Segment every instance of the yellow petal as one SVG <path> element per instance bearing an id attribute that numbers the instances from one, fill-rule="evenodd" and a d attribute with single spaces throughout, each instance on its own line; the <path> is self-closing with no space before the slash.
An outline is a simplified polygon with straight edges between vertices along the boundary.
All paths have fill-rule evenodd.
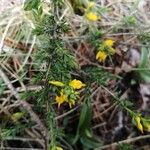
<path id="1" fill-rule="evenodd" d="M 139 130 L 143 133 L 143 127 L 141 123 L 138 123 L 136 126 L 138 129 Z"/>
<path id="2" fill-rule="evenodd" d="M 115 41 L 111 40 L 112 39 L 108 39 L 104 41 L 104 44 L 110 47 L 112 47 Z"/>
<path id="3" fill-rule="evenodd" d="M 141 120 L 140 116 L 136 116 L 135 119 L 135 121 L 137 124 L 140 123 Z"/>
<path id="4" fill-rule="evenodd" d="M 101 51 L 99 51 L 96 55 L 96 60 L 98 60 L 100 62 L 104 62 L 107 56 L 107 54 L 105 52 Z"/>
<path id="5" fill-rule="evenodd" d="M 56 150 L 63 150 L 63 148 L 62 148 L 58 146 L 57 145 Z"/>
<path id="6" fill-rule="evenodd" d="M 85 83 L 84 85 L 80 80 L 73 79 L 75 80 L 70 81 L 69 86 L 73 88 L 74 89 L 82 89 L 80 88 L 85 87 Z"/>
<path id="7" fill-rule="evenodd" d="M 135 118 L 136 126 L 138 129 L 139 130 L 143 133 L 143 127 L 141 123 L 141 117 L 140 116 L 136 116 Z"/>
<path id="8" fill-rule="evenodd" d="M 64 85 L 62 82 L 58 81 L 49 81 L 49 83 L 54 85 L 57 86 L 63 87 Z"/>
<path id="9" fill-rule="evenodd" d="M 91 21 L 96 21 L 101 18 L 96 15 L 98 14 L 93 12 L 89 12 L 87 13 L 86 14 L 86 18 Z"/>
<path id="10" fill-rule="evenodd" d="M 62 93 L 61 94 L 60 96 L 56 96 L 56 102 L 58 103 L 58 107 L 60 107 L 61 104 L 64 103 L 67 98 L 67 96 Z"/>

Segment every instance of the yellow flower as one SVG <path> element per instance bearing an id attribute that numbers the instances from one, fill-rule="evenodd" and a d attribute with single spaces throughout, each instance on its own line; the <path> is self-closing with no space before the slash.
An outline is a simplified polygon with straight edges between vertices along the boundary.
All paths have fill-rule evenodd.
<path id="1" fill-rule="evenodd" d="M 104 44 L 110 47 L 112 47 L 115 41 L 111 40 L 112 39 L 108 39 L 104 41 Z"/>
<path id="2" fill-rule="evenodd" d="M 60 107 L 60 105 L 66 101 L 67 97 L 61 90 L 60 96 L 56 96 L 56 102 L 58 103 L 58 107 Z"/>
<path id="3" fill-rule="evenodd" d="M 63 150 L 63 148 L 62 148 L 58 146 L 57 145 L 56 150 Z"/>
<path id="4" fill-rule="evenodd" d="M 62 82 L 58 81 L 49 81 L 49 83 L 54 85 L 57 86 L 63 87 L 64 85 Z"/>
<path id="5" fill-rule="evenodd" d="M 95 6 L 95 2 L 89 2 L 87 6 L 87 9 L 90 9 Z"/>
<path id="6" fill-rule="evenodd" d="M 85 87 L 85 83 L 84 85 L 80 80 L 73 79 L 75 80 L 73 80 L 69 82 L 69 86 L 73 88 L 74 89 L 82 89 L 80 88 Z"/>
<path id="7" fill-rule="evenodd" d="M 140 116 L 136 116 L 135 118 L 136 126 L 138 129 L 139 130 L 143 133 L 143 127 L 141 123 L 141 117 Z"/>
<path id="8" fill-rule="evenodd" d="M 107 54 L 105 52 L 101 51 L 100 51 L 96 54 L 96 60 L 98 60 L 100 62 L 106 61 L 105 60 L 107 56 Z"/>
<path id="9" fill-rule="evenodd" d="M 87 13 L 86 14 L 86 18 L 91 21 L 96 21 L 100 18 L 96 15 L 98 14 L 93 12 L 89 12 Z"/>

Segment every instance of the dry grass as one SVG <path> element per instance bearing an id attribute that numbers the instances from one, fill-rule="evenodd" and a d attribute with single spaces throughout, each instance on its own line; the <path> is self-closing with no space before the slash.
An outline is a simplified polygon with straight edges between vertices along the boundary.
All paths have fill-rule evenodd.
<path id="1" fill-rule="evenodd" d="M 33 64 L 33 57 L 36 52 L 35 44 L 37 43 L 36 36 L 33 36 L 31 32 L 35 25 L 34 24 L 29 13 L 24 11 L 21 5 L 13 5 L 13 7 L 0 12 L 0 75 L 1 87 L 4 87 L 0 96 L 0 117 L 5 116 L 9 117 L 16 110 L 26 109 L 29 113 L 31 118 L 35 123 L 30 129 L 26 129 L 23 136 L 18 139 L 23 142 L 24 142 L 28 150 L 32 148 L 33 142 L 38 143 L 38 150 L 43 149 L 45 143 L 41 139 L 46 129 L 38 115 L 32 109 L 32 105 L 27 102 L 21 102 L 20 94 L 29 91 L 41 89 L 41 85 L 31 85 L 32 74 L 39 71 L 32 68 Z M 121 72 L 122 70 L 117 71 L 117 69 L 122 67 L 123 62 L 129 65 L 124 59 L 128 53 L 134 47 L 140 55 L 140 48 L 142 45 L 137 37 L 142 33 L 150 33 L 150 4 L 148 0 L 139 1 L 133 0 L 97 0 L 97 6 L 104 7 L 106 11 L 101 15 L 102 19 L 93 25 L 99 28 L 104 32 L 104 38 L 111 38 L 117 41 L 117 58 L 121 60 L 121 65 L 116 66 L 112 61 L 111 65 L 104 69 L 113 70 L 116 74 Z M 145 137 L 144 135 L 138 138 L 136 133 L 133 129 L 130 124 L 125 125 L 124 122 L 129 123 L 126 115 L 119 109 L 117 105 L 110 100 L 111 88 L 113 88 L 113 83 L 110 83 L 111 86 L 107 88 L 103 88 L 93 85 L 92 103 L 93 107 L 93 130 L 99 134 L 104 139 L 104 143 L 107 144 L 118 141 L 117 136 L 123 136 L 120 132 L 124 126 L 126 129 L 126 138 L 136 137 L 136 140 L 141 140 L 141 138 L 149 138 L 149 135 Z M 66 18 L 71 28 L 70 33 L 61 38 L 66 42 L 67 47 L 74 53 L 81 67 L 85 65 L 94 65 L 99 66 L 99 63 L 93 61 L 94 57 L 94 50 L 87 42 L 87 37 L 86 32 L 87 26 L 94 23 L 89 22 L 82 16 L 75 14 L 70 4 L 66 2 L 66 6 L 61 16 L 58 17 L 62 19 Z M 137 20 L 137 26 L 123 26 L 123 19 L 128 16 L 134 16 Z M 61 119 L 67 115 L 77 110 L 81 106 L 77 106 L 71 110 L 57 116 L 56 119 Z M 10 140 L 19 140 L 16 138 L 12 139 L 7 137 L 7 144 L 1 142 L 1 150 L 8 144 Z M 128 92 L 127 90 L 120 96 L 123 98 L 128 97 Z M 128 61 L 134 61 L 135 58 L 127 57 Z M 102 149 L 107 148 L 112 145 L 108 145 Z M 24 117 L 25 122 L 28 122 L 26 117 Z M 124 143 L 131 143 L 128 140 Z M 107 141 L 111 134 L 111 139 Z M 112 146 L 116 146 L 115 142 Z M 146 43 L 148 46 L 150 43 Z M 44 64 L 40 65 L 44 67 Z"/>

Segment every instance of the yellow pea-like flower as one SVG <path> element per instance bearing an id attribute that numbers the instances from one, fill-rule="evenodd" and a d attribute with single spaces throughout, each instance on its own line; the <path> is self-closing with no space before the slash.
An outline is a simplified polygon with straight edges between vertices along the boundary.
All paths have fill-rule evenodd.
<path id="1" fill-rule="evenodd" d="M 139 130 L 143 133 L 143 127 L 141 123 L 139 123 L 136 125 Z"/>
<path id="2" fill-rule="evenodd" d="M 56 86 L 63 87 L 64 85 L 62 82 L 58 81 L 49 81 L 49 83 Z"/>
<path id="3" fill-rule="evenodd" d="M 101 18 L 99 17 L 98 17 L 97 13 L 93 12 L 87 12 L 86 14 L 86 18 L 91 21 L 96 21 Z"/>
<path id="4" fill-rule="evenodd" d="M 135 118 L 136 126 L 138 129 L 139 130 L 143 133 L 143 127 L 141 123 L 141 117 L 140 116 L 136 116 Z"/>
<path id="5" fill-rule="evenodd" d="M 85 84 L 83 83 L 79 80 L 73 79 L 75 80 L 73 80 L 69 82 L 69 86 L 73 88 L 74 89 L 82 89 L 80 88 L 85 87 Z"/>
<path id="6" fill-rule="evenodd" d="M 60 105 L 66 101 L 67 97 L 61 90 L 60 96 L 56 96 L 56 102 L 58 103 L 58 107 L 60 107 Z"/>
<path id="7" fill-rule="evenodd" d="M 108 39 L 104 41 L 104 44 L 110 47 L 112 47 L 115 41 L 111 40 L 112 39 Z"/>
<path id="8" fill-rule="evenodd" d="M 96 55 L 96 60 L 98 60 L 100 62 L 104 62 L 107 56 L 107 54 L 103 51 L 99 51 Z"/>
<path id="9" fill-rule="evenodd" d="M 63 148 L 62 148 L 58 146 L 57 145 L 56 150 L 63 150 Z"/>

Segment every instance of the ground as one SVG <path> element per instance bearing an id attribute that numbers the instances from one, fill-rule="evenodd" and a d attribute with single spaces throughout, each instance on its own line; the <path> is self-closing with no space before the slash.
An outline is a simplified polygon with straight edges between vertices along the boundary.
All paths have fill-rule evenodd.
<path id="1" fill-rule="evenodd" d="M 59 34 L 56 30 L 56 36 L 51 30 L 50 22 L 44 24 L 44 31 L 53 42 L 47 49 L 46 40 L 38 35 L 33 34 L 33 30 L 41 25 L 40 19 L 33 19 L 31 13 L 23 9 L 23 0 L 1 0 L 0 7 L 0 69 L 0 142 L 0 149 L 29 149 L 43 150 L 47 148 L 45 143 L 50 139 L 51 128 L 49 125 L 50 119 L 44 118 L 49 112 L 49 101 L 52 100 L 52 105 L 53 109 L 50 108 L 50 113 L 56 112 L 52 119 L 56 124 L 53 125 L 60 127 L 60 133 L 65 134 L 62 138 L 58 139 L 58 144 L 66 150 L 74 150 L 83 149 L 86 147 L 81 134 L 81 140 L 74 145 L 69 141 L 73 136 L 69 133 L 77 134 L 77 131 L 82 132 L 78 123 L 82 115 L 83 106 L 89 106 L 88 100 L 85 100 L 86 96 L 90 98 L 90 102 L 92 114 L 89 125 L 92 132 L 102 143 L 97 149 L 124 149 L 141 149 L 146 150 L 150 149 L 150 135 L 148 130 L 140 130 L 136 121 L 137 116 L 144 120 L 146 118 L 149 123 L 150 107 L 150 77 L 149 68 L 150 24 L 150 0 L 96 0 L 96 6 L 99 11 L 99 17 L 91 21 L 86 16 L 85 6 L 76 7 L 75 2 L 71 1 L 65 1 L 63 7 L 57 11 L 56 15 L 61 21 L 65 20 L 69 26 L 69 31 Z M 55 100 L 56 95 L 61 88 L 65 91 L 67 88 L 79 93 L 73 96 L 78 97 L 77 102 L 70 108 L 68 104 L 70 102 L 62 103 L 59 108 Z M 101 51 L 102 46 L 108 38 L 114 42 L 109 48 L 113 48 L 115 52 L 110 52 L 107 57 L 100 56 L 99 62 L 96 56 L 98 51 Z M 48 73 L 49 69 L 47 59 L 48 57 L 54 64 L 49 68 L 58 70 L 56 66 L 67 66 L 66 75 L 58 77 L 64 70 L 58 69 L 59 72 L 54 76 Z M 59 46 L 58 53 L 60 59 L 56 59 L 57 54 L 51 55 L 54 50 L 50 51 L 51 46 L 57 38 L 61 40 L 65 47 L 64 52 Z M 72 89 L 65 77 L 71 80 L 75 78 L 86 85 L 78 89 Z M 49 15 L 49 8 L 51 11 L 52 1 L 47 1 L 42 5 L 43 13 Z M 64 86 L 59 87 L 49 84 L 50 79 L 57 80 L 62 78 Z M 48 97 L 46 101 L 41 101 L 41 92 L 47 92 Z M 78 66 L 71 70 L 70 68 L 74 67 L 74 58 Z M 48 75 L 48 77 L 40 79 L 41 75 Z M 66 60 L 57 65 L 58 61 L 62 61 L 62 59 Z M 98 37 L 95 31 L 100 31 Z M 90 90 L 86 87 L 90 84 Z M 91 133 L 85 133 L 90 137 Z M 65 51 L 69 49 L 69 54 Z M 43 90 L 48 88 L 48 92 Z M 132 111 L 127 111 L 129 107 Z M 89 117 L 85 116 L 85 121 Z M 40 30 L 34 30 L 36 33 Z M 141 125 L 144 127 L 142 120 Z"/>

